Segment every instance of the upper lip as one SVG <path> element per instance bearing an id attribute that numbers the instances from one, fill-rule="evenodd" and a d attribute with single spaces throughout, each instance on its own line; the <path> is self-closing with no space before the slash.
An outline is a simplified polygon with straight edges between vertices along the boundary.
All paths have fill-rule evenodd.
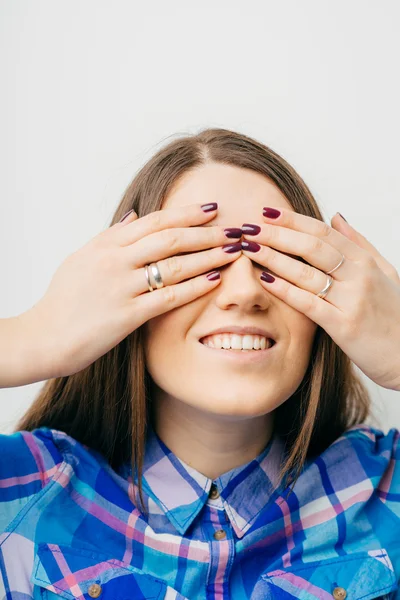
<path id="1" fill-rule="evenodd" d="M 274 341 L 276 341 L 275 335 L 268 331 L 262 328 L 253 326 L 245 326 L 247 327 L 231 325 L 227 325 L 222 327 L 217 328 L 203 335 L 199 338 L 200 340 L 206 337 L 214 335 L 221 333 L 229 333 L 243 335 L 249 334 L 252 335 L 258 335 L 263 336 Z"/>

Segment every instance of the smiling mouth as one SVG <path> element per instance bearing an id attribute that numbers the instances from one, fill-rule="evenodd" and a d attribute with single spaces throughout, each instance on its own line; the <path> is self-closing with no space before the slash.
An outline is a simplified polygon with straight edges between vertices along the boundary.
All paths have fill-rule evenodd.
<path id="1" fill-rule="evenodd" d="M 243 353 L 249 353 L 254 352 L 259 353 L 263 353 L 267 351 L 273 347 L 276 343 L 274 340 L 270 339 L 267 340 L 267 348 L 260 348 L 256 349 L 254 348 L 248 349 L 228 348 L 218 347 L 212 346 L 208 344 L 206 339 L 204 340 L 198 340 L 202 345 L 212 350 L 223 350 L 228 352 Z"/>

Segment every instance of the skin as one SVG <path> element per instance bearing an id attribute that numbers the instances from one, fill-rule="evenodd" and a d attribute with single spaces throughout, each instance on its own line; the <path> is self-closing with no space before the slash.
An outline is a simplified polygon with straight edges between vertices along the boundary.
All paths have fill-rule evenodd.
<path id="1" fill-rule="evenodd" d="M 192 302 L 150 320 L 144 325 L 146 364 L 152 379 L 153 426 L 161 439 L 184 462 L 212 479 L 255 458 L 267 445 L 273 432 L 274 410 L 296 391 L 306 372 L 317 327 L 316 323 L 266 290 L 259 279 L 263 268 L 242 252 L 235 261 L 221 268 L 221 282 L 216 288 Z M 164 203 L 163 208 L 199 202 L 218 202 L 219 210 L 208 224 L 239 228 L 245 223 L 264 224 L 262 210 L 265 205 L 294 210 L 272 181 L 257 172 L 219 163 L 209 163 L 181 176 Z M 276 332 L 277 345 L 268 360 L 248 364 L 230 360 L 201 345 L 198 339 L 214 329 L 226 325 L 254 325 Z"/>

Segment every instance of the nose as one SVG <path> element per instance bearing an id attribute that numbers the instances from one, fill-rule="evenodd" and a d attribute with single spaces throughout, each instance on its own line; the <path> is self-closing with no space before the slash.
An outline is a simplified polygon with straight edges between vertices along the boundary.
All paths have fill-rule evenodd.
<path id="1" fill-rule="evenodd" d="M 261 270 L 255 266 L 254 262 L 243 254 L 234 261 L 224 268 L 221 274 L 221 282 L 216 289 L 216 303 L 219 308 L 223 310 L 234 308 L 239 309 L 244 312 L 248 312 L 266 310 L 269 306 L 271 302 L 271 296 L 269 292 L 265 290 L 260 280 Z"/>

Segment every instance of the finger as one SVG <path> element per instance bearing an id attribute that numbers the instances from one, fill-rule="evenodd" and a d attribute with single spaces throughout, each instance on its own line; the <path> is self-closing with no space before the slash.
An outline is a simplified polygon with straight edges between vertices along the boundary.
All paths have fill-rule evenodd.
<path id="1" fill-rule="evenodd" d="M 208 272 L 230 263 L 237 259 L 242 254 L 240 243 L 236 242 L 227 245 L 225 249 L 220 247 L 200 252 L 187 254 L 183 256 L 171 256 L 163 260 L 157 261 L 157 266 L 161 276 L 164 286 L 169 286 Z M 136 277 L 132 277 L 132 287 L 130 293 L 133 295 L 139 295 L 148 291 L 148 286 L 144 268 L 135 270 Z M 151 269 L 148 270 L 152 286 L 156 287 L 155 282 L 153 278 Z"/>
<path id="2" fill-rule="evenodd" d="M 274 219 L 267 217 L 264 208 L 264 218 L 269 228 L 277 224 L 281 228 L 286 228 L 286 229 L 304 233 L 320 239 L 329 244 L 350 260 L 358 261 L 365 257 L 365 251 L 354 242 L 322 221 L 318 219 L 289 210 L 279 208 L 281 215 Z M 300 254 L 296 251 L 295 254 Z"/>
<path id="3" fill-rule="evenodd" d="M 378 266 L 387 276 L 396 281 L 399 281 L 399 276 L 394 266 L 380 254 L 376 247 L 370 242 L 359 232 L 355 229 L 347 222 L 342 219 L 338 213 L 331 219 L 332 227 L 341 232 L 349 239 L 368 252 L 375 260 Z"/>
<path id="4" fill-rule="evenodd" d="M 155 211 L 144 216 L 131 223 L 116 232 L 117 241 L 120 246 L 126 246 L 132 244 L 150 234 L 166 229 L 178 227 L 190 227 L 196 225 L 200 225 L 207 222 L 216 215 L 218 207 L 217 203 L 202 204 L 192 204 L 159 210 Z"/>
<path id="5" fill-rule="evenodd" d="M 315 294 L 300 288 L 278 277 L 273 276 L 274 281 L 268 282 L 264 279 L 265 275 L 272 277 L 269 273 L 263 273 L 260 278 L 262 285 L 272 294 L 325 329 L 328 327 L 334 330 L 339 328 L 343 320 L 343 312 L 335 306 L 325 299 L 320 298 Z M 326 298 L 329 296 L 330 289 Z"/>
<path id="6" fill-rule="evenodd" d="M 260 246 L 260 250 L 256 253 L 243 250 L 244 254 L 248 255 L 252 260 L 265 267 L 275 276 L 276 275 L 294 284 L 298 287 L 314 294 L 318 294 L 325 286 L 327 282 L 327 274 L 310 265 L 302 262 L 266 246 Z M 329 298 L 329 302 L 338 307 L 343 303 L 343 294 L 336 284 L 330 291 Z M 245 243 L 243 240 L 241 243 L 243 249 Z M 340 281 L 336 282 L 340 285 Z"/>
<path id="7" fill-rule="evenodd" d="M 141 295 L 134 298 L 130 309 L 132 312 L 132 319 L 137 319 L 137 314 L 141 314 L 143 323 L 152 318 L 197 299 L 216 287 L 220 282 L 220 275 L 218 279 L 209 279 L 207 275 L 213 277 L 214 273 L 203 274 L 184 282 L 164 287 Z"/>
<path id="8" fill-rule="evenodd" d="M 252 252 L 254 259 L 262 265 L 273 268 L 270 262 L 279 260 L 275 253 L 268 251 L 268 247 L 278 250 L 285 254 L 288 253 L 295 258 L 298 256 L 302 257 L 319 272 L 328 272 L 338 265 L 342 258 L 341 252 L 327 242 L 320 238 L 312 235 L 278 226 L 265 225 L 260 225 L 260 232 L 256 235 L 252 235 L 252 240 L 242 239 L 242 247 L 245 252 Z M 352 277 L 355 264 L 351 261 L 345 262 L 335 274 L 335 279 L 340 281 Z M 247 223 L 241 227 L 244 232 L 250 230 Z M 288 263 L 281 263 L 287 267 Z M 243 233 L 247 239 L 248 234 Z"/>
<path id="9" fill-rule="evenodd" d="M 193 227 L 165 229 L 148 235 L 135 243 L 126 247 L 127 253 L 130 257 L 130 263 L 133 268 L 137 268 L 142 267 L 151 262 L 155 262 L 180 253 L 193 252 L 224 245 L 235 240 L 231 239 L 232 232 L 236 235 L 236 242 L 242 235 L 240 228 L 225 228 L 218 226 L 212 227 Z"/>

